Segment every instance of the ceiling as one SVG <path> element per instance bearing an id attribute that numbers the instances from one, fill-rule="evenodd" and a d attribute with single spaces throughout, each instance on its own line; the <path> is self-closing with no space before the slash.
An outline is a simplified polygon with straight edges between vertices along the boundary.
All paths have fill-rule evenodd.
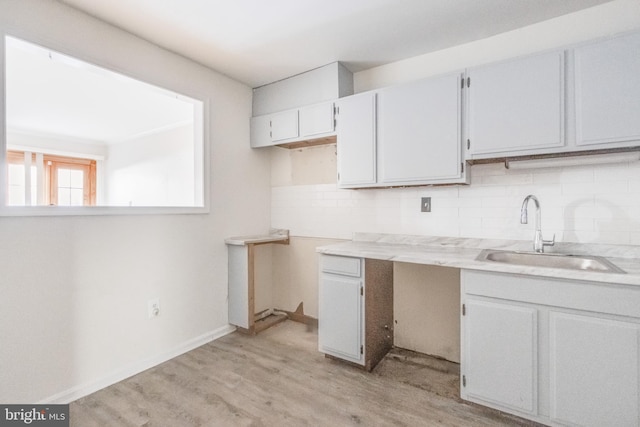
<path id="1" fill-rule="evenodd" d="M 258 87 L 336 61 L 342 62 L 353 72 L 484 38 L 607 2 L 612 0 L 268 0 L 58 0 L 168 49 L 201 63 L 252 87 Z"/>

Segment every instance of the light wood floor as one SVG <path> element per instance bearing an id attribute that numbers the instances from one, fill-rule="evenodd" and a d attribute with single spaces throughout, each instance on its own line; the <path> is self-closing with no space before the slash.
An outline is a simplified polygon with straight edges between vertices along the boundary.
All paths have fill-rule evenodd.
<path id="1" fill-rule="evenodd" d="M 78 427 L 159 426 L 163 427 L 220 426 L 505 426 L 531 426 L 535 424 L 476 405 L 463 402 L 458 397 L 458 365 L 406 351 L 394 349 L 371 374 L 327 358 L 317 351 L 317 332 L 302 324 L 286 321 L 254 337 L 233 333 L 128 379 L 72 403 L 70 407 L 71 425 Z"/>

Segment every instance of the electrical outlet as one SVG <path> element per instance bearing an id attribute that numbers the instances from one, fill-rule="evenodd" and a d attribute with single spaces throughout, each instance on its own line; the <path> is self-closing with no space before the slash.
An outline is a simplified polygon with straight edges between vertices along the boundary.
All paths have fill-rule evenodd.
<path id="1" fill-rule="evenodd" d="M 422 197 L 421 200 L 421 212 L 431 212 L 431 197 Z"/>
<path id="2" fill-rule="evenodd" d="M 155 299 L 150 299 L 148 302 L 148 316 L 149 318 L 153 318 L 159 316 L 160 312 L 160 307 L 159 298 L 153 298 Z"/>

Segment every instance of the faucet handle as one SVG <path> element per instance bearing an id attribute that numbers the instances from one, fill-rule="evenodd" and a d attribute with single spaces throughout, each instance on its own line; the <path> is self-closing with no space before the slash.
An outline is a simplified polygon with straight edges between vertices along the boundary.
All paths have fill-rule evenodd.
<path id="1" fill-rule="evenodd" d="M 542 240 L 543 247 L 546 246 L 554 246 L 555 242 L 555 236 L 556 238 L 555 232 L 551 240 Z"/>

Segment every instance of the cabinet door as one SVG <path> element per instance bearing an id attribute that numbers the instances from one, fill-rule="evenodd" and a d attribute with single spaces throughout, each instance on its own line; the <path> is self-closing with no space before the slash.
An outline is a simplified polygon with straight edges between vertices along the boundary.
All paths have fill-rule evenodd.
<path id="1" fill-rule="evenodd" d="M 327 103 L 319 104 L 301 108 L 299 110 L 300 133 L 300 137 L 310 137 L 323 134 L 332 133 L 334 130 L 334 110 L 332 101 Z"/>
<path id="2" fill-rule="evenodd" d="M 362 280 L 358 278 L 352 278 L 334 275 L 322 274 L 319 292 L 319 313 L 318 317 L 319 327 L 318 335 L 320 351 L 356 363 L 361 363 L 363 359 L 361 352 L 362 340 L 362 298 L 361 294 Z"/>
<path id="3" fill-rule="evenodd" d="M 379 92 L 378 105 L 379 110 L 378 121 L 379 140 L 378 163 L 380 168 L 379 183 L 394 185 L 427 183 L 450 182 L 461 176 L 461 103 L 460 74 L 454 74 L 441 77 L 427 79 L 414 83 L 385 89 Z"/>
<path id="4" fill-rule="evenodd" d="M 469 73 L 470 80 L 469 93 L 469 127 L 470 153 L 474 155 L 491 153 L 512 154 L 517 155 L 518 151 L 563 146 L 565 142 L 564 127 L 565 104 L 564 99 L 564 55 L 561 51 L 472 69 Z"/>
<path id="5" fill-rule="evenodd" d="M 338 113 L 337 138 L 337 150 L 338 180 L 340 188 L 350 188 L 365 187 L 376 183 L 376 93 L 366 93 L 340 99 L 336 104 Z"/>
<path id="6" fill-rule="evenodd" d="M 639 407 L 640 395 L 638 388 L 639 368 L 639 341 L 637 324 L 565 313 L 550 312 L 550 356 L 551 418 L 562 423 L 585 426 L 638 426 L 640 417 Z"/>
<path id="7" fill-rule="evenodd" d="M 271 115 L 271 138 L 273 142 L 285 140 L 298 137 L 299 134 L 298 111 L 297 109 L 274 114 Z"/>
<path id="8" fill-rule="evenodd" d="M 463 353 L 463 397 L 467 396 L 530 414 L 536 414 L 537 407 L 537 312 L 534 308 L 489 301 L 467 298 L 465 303 L 466 313 L 463 317 L 464 332 Z"/>
<path id="9" fill-rule="evenodd" d="M 273 145 L 271 139 L 271 117 L 267 115 L 262 116 L 252 117 L 250 121 L 250 144 L 252 148 L 266 147 L 267 146 Z"/>
<path id="10" fill-rule="evenodd" d="M 577 144 L 582 145 L 640 140 L 640 33 L 607 41 L 575 49 L 576 129 Z"/>

